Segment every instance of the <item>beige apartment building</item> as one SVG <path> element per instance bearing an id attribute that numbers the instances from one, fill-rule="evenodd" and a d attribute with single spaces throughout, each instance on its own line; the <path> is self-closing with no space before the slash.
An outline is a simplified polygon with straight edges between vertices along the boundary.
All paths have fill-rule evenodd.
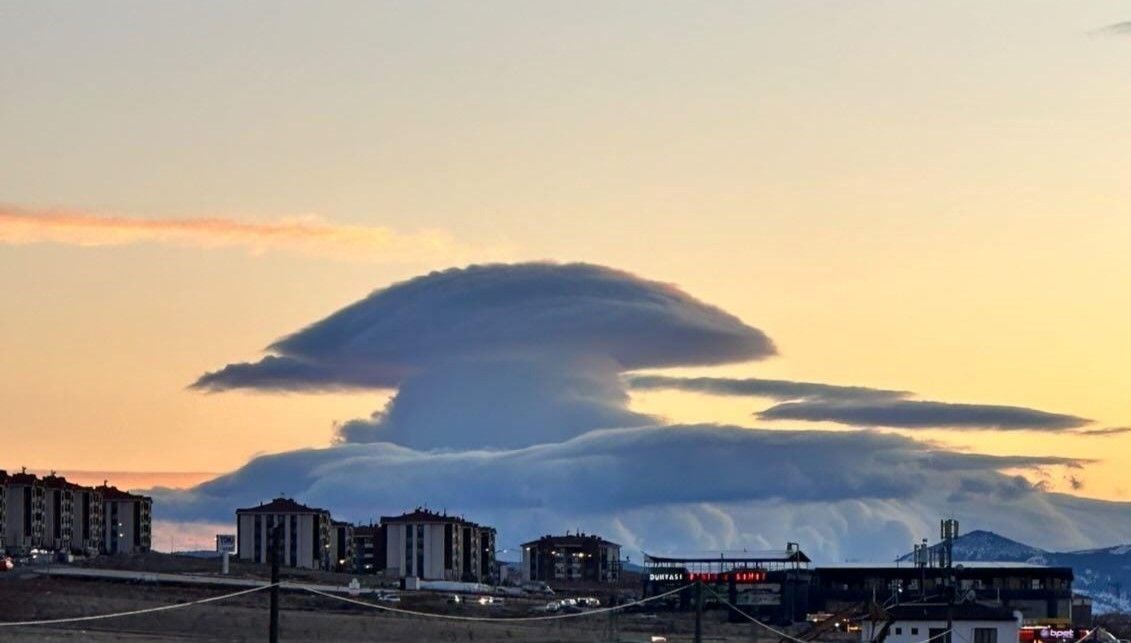
<path id="1" fill-rule="evenodd" d="M 492 582 L 495 568 L 495 530 L 461 518 L 418 508 L 412 512 L 397 516 L 381 517 L 386 539 L 385 573 L 393 577 L 472 582 Z"/>
<path id="2" fill-rule="evenodd" d="M 42 481 L 25 470 L 18 473 L 6 475 L 4 540 L 6 550 L 15 554 L 25 554 L 45 546 L 44 539 L 45 533 L 46 490 Z"/>
<path id="3" fill-rule="evenodd" d="M 102 513 L 102 552 L 109 554 L 124 554 L 148 552 L 151 548 L 152 526 L 152 498 L 126 492 L 105 483 L 93 491 L 100 494 L 103 502 Z"/>
<path id="4" fill-rule="evenodd" d="M 237 553 L 240 560 L 265 564 L 271 562 L 271 533 L 280 524 L 279 562 L 281 566 L 311 569 L 333 569 L 337 563 L 331 542 L 332 522 L 329 511 L 303 505 L 291 499 L 279 497 L 268 503 L 236 510 L 237 528 Z"/>

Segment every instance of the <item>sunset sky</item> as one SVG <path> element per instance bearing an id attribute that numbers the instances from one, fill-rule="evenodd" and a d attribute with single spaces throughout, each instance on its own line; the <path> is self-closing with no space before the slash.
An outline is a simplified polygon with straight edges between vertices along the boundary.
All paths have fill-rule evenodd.
<path id="1" fill-rule="evenodd" d="M 792 1 L 564 3 L 488 2 L 318 3 L 0 3 L 0 366 L 0 468 L 121 473 L 135 487 L 185 480 L 168 474 L 231 471 L 258 454 L 331 444 L 336 424 L 371 414 L 389 394 L 369 390 L 300 395 L 237 390 L 218 394 L 188 388 L 201 375 L 233 361 L 256 361 L 269 344 L 383 287 L 433 270 L 484 262 L 546 260 L 592 262 L 671 284 L 767 333 L 780 355 L 757 362 L 665 370 L 664 374 L 781 379 L 910 391 L 923 400 L 1025 407 L 1092 420 L 1077 430 L 1060 432 L 886 428 L 968 452 L 1096 459 L 1081 470 L 1025 471 L 1055 491 L 1130 501 L 1131 432 L 1081 433 L 1131 426 L 1127 376 L 1131 350 L 1131 33 L 1131 5 L 1121 1 L 835 2 Z M 757 419 L 773 400 L 638 389 L 631 408 L 679 422 L 718 422 L 770 428 L 844 428 L 839 424 Z"/>

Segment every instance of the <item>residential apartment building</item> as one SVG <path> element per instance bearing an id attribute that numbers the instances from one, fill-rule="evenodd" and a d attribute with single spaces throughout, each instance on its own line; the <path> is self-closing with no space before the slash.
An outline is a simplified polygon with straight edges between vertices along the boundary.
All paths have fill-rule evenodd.
<path id="1" fill-rule="evenodd" d="M 104 543 L 104 501 L 102 493 L 99 488 L 74 485 L 73 492 L 74 518 L 71 548 L 73 552 L 90 556 L 100 553 Z"/>
<path id="2" fill-rule="evenodd" d="M 355 564 L 356 573 L 367 574 L 373 574 L 383 571 L 386 565 L 386 531 L 383 525 L 368 524 L 355 526 L 353 533 Z"/>
<path id="3" fill-rule="evenodd" d="M 385 571 L 389 575 L 402 578 L 413 577 L 428 580 L 441 580 L 475 582 L 492 582 L 495 576 L 494 569 L 495 530 L 461 518 L 419 509 L 399 516 L 381 517 L 381 523 L 385 531 L 386 547 Z"/>
<path id="4" fill-rule="evenodd" d="M 278 545 L 279 563 L 284 566 L 311 569 L 332 569 L 335 562 L 332 539 L 332 521 L 329 511 L 303 505 L 291 499 L 281 497 L 255 507 L 236 509 L 238 554 L 240 560 L 266 564 L 271 562 L 272 532 L 279 525 L 281 541 Z"/>
<path id="5" fill-rule="evenodd" d="M 44 533 L 44 548 L 54 551 L 63 552 L 70 552 L 72 548 L 74 517 L 74 488 L 79 486 L 69 482 L 63 477 L 52 473 L 42 479 L 45 492 L 44 514 L 45 518 Z"/>
<path id="6" fill-rule="evenodd" d="M 102 496 L 102 552 L 109 554 L 123 554 L 149 552 L 151 547 L 152 525 L 152 499 L 148 497 L 129 493 L 105 483 L 94 490 Z"/>
<path id="7" fill-rule="evenodd" d="M 567 533 L 564 537 L 547 535 L 523 545 L 522 567 L 524 580 L 549 582 L 572 581 L 597 582 L 614 582 L 618 580 L 620 569 L 620 546 L 596 535 L 580 533 L 571 535 Z"/>
<path id="8" fill-rule="evenodd" d="M 355 564 L 354 539 L 355 527 L 350 523 L 338 521 L 331 521 L 330 552 L 329 556 L 330 568 L 334 571 L 344 572 L 351 571 Z"/>
<path id="9" fill-rule="evenodd" d="M 26 554 L 35 549 L 40 549 L 44 547 L 45 528 L 46 492 L 43 482 L 34 475 L 23 470 L 19 473 L 8 475 L 5 493 L 5 548 L 12 554 Z"/>

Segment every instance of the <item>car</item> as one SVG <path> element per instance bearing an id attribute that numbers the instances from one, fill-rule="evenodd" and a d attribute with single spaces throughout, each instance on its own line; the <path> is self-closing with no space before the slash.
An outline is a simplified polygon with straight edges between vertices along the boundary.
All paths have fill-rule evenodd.
<path id="1" fill-rule="evenodd" d="M 600 600 L 594 597 L 582 597 L 577 599 L 577 604 L 582 607 L 591 608 L 597 608 L 601 606 Z"/>

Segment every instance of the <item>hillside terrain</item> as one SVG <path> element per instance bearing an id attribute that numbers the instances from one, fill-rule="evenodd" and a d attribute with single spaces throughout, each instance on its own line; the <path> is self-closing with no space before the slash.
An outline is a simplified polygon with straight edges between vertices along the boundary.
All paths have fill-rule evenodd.
<path id="1" fill-rule="evenodd" d="M 954 543 L 954 560 L 977 562 L 1015 562 L 1072 568 L 1075 574 L 1074 589 L 1093 598 L 1095 613 L 1131 612 L 1131 543 L 1104 548 L 1064 552 L 1052 552 L 1040 549 L 989 531 L 976 530 L 958 537 Z M 938 558 L 942 545 L 937 543 L 930 548 L 933 559 Z M 908 562 L 914 557 L 907 553 L 899 559 Z"/>

